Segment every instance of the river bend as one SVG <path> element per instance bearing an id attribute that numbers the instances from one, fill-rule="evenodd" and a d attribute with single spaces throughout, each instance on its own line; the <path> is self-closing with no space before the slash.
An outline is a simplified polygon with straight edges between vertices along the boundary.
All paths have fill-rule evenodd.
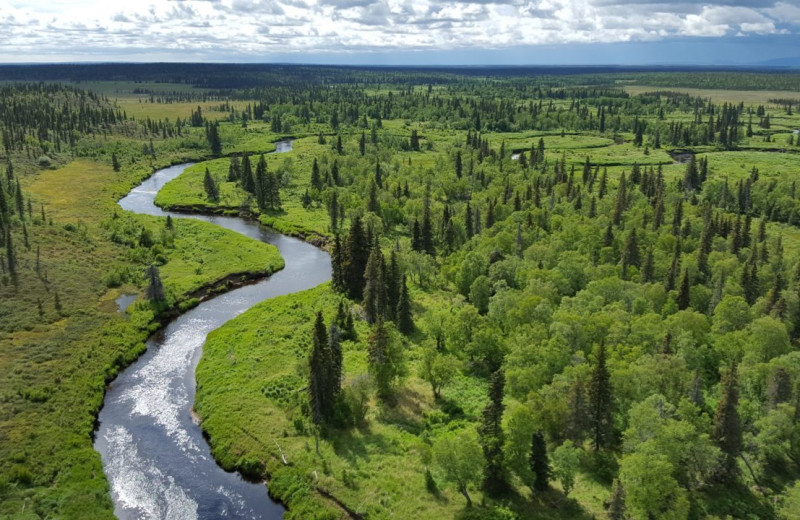
<path id="1" fill-rule="evenodd" d="M 207 334 L 263 300 L 311 288 L 330 279 L 331 263 L 327 253 L 301 240 L 283 235 L 242 218 L 165 212 L 154 204 L 155 195 L 166 183 L 180 175 L 190 164 L 182 164 L 158 171 L 118 202 L 123 209 L 144 214 L 203 220 L 276 246 L 285 260 L 285 268 L 262 281 L 241 287 L 207 300 L 173 320 L 147 341 L 147 352 L 117 376 L 106 392 L 95 438 L 95 447 L 101 455 L 104 471 L 110 484 L 115 513 L 121 520 L 136 519 L 204 520 L 209 519 L 277 519 L 282 517 L 284 508 L 269 498 L 265 484 L 247 482 L 239 474 L 225 472 L 215 462 L 192 412 L 195 395 L 195 372 Z M 276 153 L 291 151 L 291 140 L 276 143 Z"/>

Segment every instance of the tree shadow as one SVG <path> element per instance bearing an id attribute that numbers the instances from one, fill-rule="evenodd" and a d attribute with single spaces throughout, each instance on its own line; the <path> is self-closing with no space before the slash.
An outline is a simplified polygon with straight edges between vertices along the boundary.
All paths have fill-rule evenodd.
<path id="1" fill-rule="evenodd" d="M 383 403 L 381 407 L 377 418 L 380 422 L 398 427 L 410 433 L 417 435 L 421 433 L 424 428 L 423 411 L 427 408 L 425 396 L 413 388 L 404 387 L 397 390 L 391 403 Z"/>
<path id="2" fill-rule="evenodd" d="M 588 512 L 574 499 L 568 497 L 558 490 L 552 488 L 546 491 L 532 494 L 526 493 L 520 493 L 513 489 L 508 490 L 504 495 L 489 499 L 485 498 L 481 504 L 463 508 L 455 517 L 459 520 L 503 520 L 507 518 L 509 509 L 520 520 L 590 520 L 595 517 Z"/>
<path id="3" fill-rule="evenodd" d="M 373 433 L 370 429 L 366 428 L 358 428 L 358 435 L 352 430 L 336 430 L 329 433 L 327 439 L 333 448 L 336 455 L 341 458 L 353 463 L 359 460 L 366 462 L 370 462 L 370 447 L 373 453 L 384 453 L 390 450 L 391 447 L 383 434 Z"/>

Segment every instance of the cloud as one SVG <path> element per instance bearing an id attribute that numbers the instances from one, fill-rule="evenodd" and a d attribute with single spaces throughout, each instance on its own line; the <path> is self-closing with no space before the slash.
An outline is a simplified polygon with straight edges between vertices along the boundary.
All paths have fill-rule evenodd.
<path id="1" fill-rule="evenodd" d="M 152 0 L 122 4 L 99 0 L 18 0 L 0 7 L 0 61 L 13 61 L 29 55 L 74 54 L 74 60 L 102 55 L 118 59 L 149 50 L 154 56 L 175 51 L 194 56 L 265 56 L 284 53 L 336 53 L 401 50 L 501 49 L 515 46 L 657 41 L 692 37 L 713 38 L 800 33 L 800 9 L 794 0 L 719 0 L 670 2 L 663 0 L 207 0 Z M 174 53 L 175 60 L 186 54 Z"/>

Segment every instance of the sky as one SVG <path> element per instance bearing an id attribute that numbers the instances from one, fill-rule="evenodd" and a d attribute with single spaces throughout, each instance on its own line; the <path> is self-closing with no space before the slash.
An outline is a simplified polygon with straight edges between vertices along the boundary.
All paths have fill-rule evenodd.
<path id="1" fill-rule="evenodd" d="M 663 0 L 149 0 L 37 0 L 0 0 L 0 63 L 43 62 L 275 62 L 380 65 L 556 65 L 599 64 L 642 65 L 746 65 L 790 58 L 800 66 L 800 0 L 720 0 L 668 2 Z"/>

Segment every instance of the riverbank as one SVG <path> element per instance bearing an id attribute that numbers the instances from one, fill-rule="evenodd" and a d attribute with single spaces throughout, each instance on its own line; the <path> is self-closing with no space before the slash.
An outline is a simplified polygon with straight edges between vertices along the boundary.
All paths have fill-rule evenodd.
<path id="1" fill-rule="evenodd" d="M 0 343 L 1 388 L 0 397 L 0 459 L 6 461 L 0 481 L 0 517 L 28 518 L 53 511 L 63 518 L 115 518 L 98 454 L 92 449 L 91 436 L 108 381 L 143 353 L 145 340 L 160 325 L 151 307 L 134 304 L 125 316 L 104 303 L 108 294 L 122 288 L 127 292 L 139 292 L 144 284 L 143 263 L 157 261 L 172 306 L 185 306 L 229 284 L 231 272 L 249 277 L 264 276 L 279 267 L 269 245 L 254 243 L 238 235 L 201 222 L 174 222 L 174 230 L 165 236 L 165 219 L 130 215 L 118 209 L 115 201 L 149 172 L 138 168 L 114 172 L 110 166 L 81 160 L 57 170 L 46 170 L 26 180 L 25 189 L 46 212 L 47 220 L 31 230 L 31 251 L 21 250 L 18 286 L 0 287 L 4 304 L 3 334 Z M 228 249 L 235 254 L 226 256 L 225 262 L 217 261 L 219 250 Z M 139 243 L 143 232 L 154 241 L 147 247 Z M 38 275 L 35 262 L 37 249 L 41 257 Z"/>

